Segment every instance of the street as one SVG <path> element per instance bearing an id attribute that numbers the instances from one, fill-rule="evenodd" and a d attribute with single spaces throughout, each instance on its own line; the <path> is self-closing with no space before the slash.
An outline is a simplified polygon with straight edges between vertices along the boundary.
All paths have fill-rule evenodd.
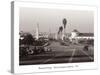
<path id="1" fill-rule="evenodd" d="M 35 55 L 30 55 L 26 57 L 21 58 L 19 64 L 22 65 L 29 65 L 44 64 L 49 64 L 64 63 L 76 63 L 79 62 L 77 63 L 82 62 L 93 62 L 94 60 L 94 56 L 93 58 L 94 54 L 93 56 L 94 50 L 92 46 L 90 46 L 88 51 L 84 51 L 83 48 L 85 46 L 81 45 L 75 45 L 63 46 L 58 42 L 51 42 L 51 44 L 47 47 L 50 47 L 52 50 L 52 52 L 48 52 Z"/>

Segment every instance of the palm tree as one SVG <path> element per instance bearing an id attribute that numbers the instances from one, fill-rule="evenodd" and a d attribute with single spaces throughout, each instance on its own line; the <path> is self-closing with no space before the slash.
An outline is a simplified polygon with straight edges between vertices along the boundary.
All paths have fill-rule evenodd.
<path id="1" fill-rule="evenodd" d="M 66 27 L 67 21 L 65 17 L 63 20 L 64 30 Z"/>
<path id="2" fill-rule="evenodd" d="M 64 30 L 63 36 L 64 35 L 65 37 L 65 32 L 67 21 L 65 17 L 63 20 Z"/>
<path id="3" fill-rule="evenodd" d="M 63 27 L 61 25 L 59 28 L 58 34 L 63 31 Z"/>
<path id="4" fill-rule="evenodd" d="M 60 33 L 61 32 L 63 31 L 63 27 L 61 25 L 59 28 Z"/>
<path id="5" fill-rule="evenodd" d="M 60 35 L 60 39 L 62 39 L 62 36 L 63 26 L 60 26 L 59 28 L 59 32 L 57 33 L 62 33 Z"/>

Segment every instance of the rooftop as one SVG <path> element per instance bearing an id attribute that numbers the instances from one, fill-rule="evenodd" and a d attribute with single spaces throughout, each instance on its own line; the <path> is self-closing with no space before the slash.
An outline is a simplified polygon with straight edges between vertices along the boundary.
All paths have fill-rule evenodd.
<path id="1" fill-rule="evenodd" d="M 78 36 L 94 36 L 94 33 L 79 33 Z"/>

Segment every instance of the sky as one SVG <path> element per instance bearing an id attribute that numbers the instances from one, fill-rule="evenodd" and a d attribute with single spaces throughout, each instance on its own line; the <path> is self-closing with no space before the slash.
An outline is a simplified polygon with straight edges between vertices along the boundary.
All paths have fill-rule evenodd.
<path id="1" fill-rule="evenodd" d="M 93 11 L 81 10 L 74 10 L 70 9 L 72 10 L 64 9 L 53 9 L 47 8 L 49 9 L 45 8 L 33 8 L 25 7 L 21 7 L 19 13 L 19 31 L 30 32 L 30 33 L 34 33 L 36 29 L 36 25 L 39 24 L 39 32 L 53 33 L 57 33 L 59 29 L 60 26 L 63 26 L 62 20 L 64 19 L 62 18 L 66 18 L 67 22 L 66 27 L 66 33 L 69 33 L 75 29 L 77 29 L 79 32 L 84 33 L 93 33 L 94 31 L 94 13 Z"/>

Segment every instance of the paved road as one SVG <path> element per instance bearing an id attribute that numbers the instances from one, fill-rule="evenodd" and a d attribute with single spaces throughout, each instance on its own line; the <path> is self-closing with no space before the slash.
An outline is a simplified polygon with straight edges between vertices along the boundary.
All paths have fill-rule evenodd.
<path id="1" fill-rule="evenodd" d="M 31 64 L 29 65 L 38 64 L 50 64 L 55 63 L 53 64 L 58 63 L 67 63 L 82 62 L 90 62 L 94 60 L 93 55 L 94 51 L 93 53 L 94 50 L 93 47 L 89 47 L 89 50 L 88 51 L 84 51 L 83 48 L 83 46 L 81 45 L 77 45 L 63 46 L 59 44 L 61 43 L 57 42 L 52 42 L 50 46 L 47 46 L 51 48 L 52 48 L 52 52 L 48 52 L 43 54 L 33 55 L 29 55 L 29 56 L 24 58 L 20 61 L 20 65 L 27 65 Z"/>

